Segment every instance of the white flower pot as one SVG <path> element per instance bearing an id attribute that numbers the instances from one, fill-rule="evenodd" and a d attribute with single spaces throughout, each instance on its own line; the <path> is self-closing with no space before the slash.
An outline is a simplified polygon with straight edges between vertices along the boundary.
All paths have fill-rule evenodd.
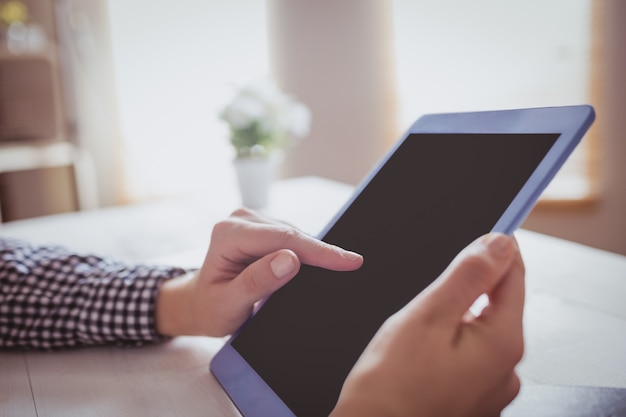
<path id="1" fill-rule="evenodd" d="M 275 178 L 277 167 L 280 159 L 276 154 L 265 157 L 235 158 L 234 162 L 243 206 L 253 209 L 265 207 L 268 203 L 271 185 Z"/>

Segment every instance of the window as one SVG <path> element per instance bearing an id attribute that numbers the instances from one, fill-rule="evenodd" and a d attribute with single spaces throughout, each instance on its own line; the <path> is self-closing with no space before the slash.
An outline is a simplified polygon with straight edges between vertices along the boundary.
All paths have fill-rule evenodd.
<path id="1" fill-rule="evenodd" d="M 399 95 L 399 120 L 403 130 L 420 114 L 436 112 L 465 111 L 580 104 L 589 102 L 591 11 L 591 0 L 580 0 L 504 2 L 495 0 L 460 1 L 394 0 L 394 29 L 397 63 L 397 80 Z M 593 194 L 589 163 L 593 137 L 587 136 L 541 198 L 543 202 L 583 201 Z"/>

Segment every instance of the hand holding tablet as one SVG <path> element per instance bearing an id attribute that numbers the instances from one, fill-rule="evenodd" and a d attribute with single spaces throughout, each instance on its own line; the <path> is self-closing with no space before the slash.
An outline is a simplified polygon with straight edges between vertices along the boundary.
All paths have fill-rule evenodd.
<path id="1" fill-rule="evenodd" d="M 384 323 L 353 368 L 344 384 L 337 406 L 331 415 L 335 417 L 402 416 L 496 416 L 515 397 L 521 384 L 514 370 L 523 353 L 523 335 L 522 322 L 524 291 L 524 271 L 521 257 L 514 239 L 500 234 L 490 234 L 474 242 L 464 250 L 435 282 Z M 490 306 L 477 318 L 467 314 L 468 308 L 482 292 L 489 294 Z"/>
<path id="2" fill-rule="evenodd" d="M 398 377 L 418 363 L 433 364 L 432 383 L 423 385 L 427 397 L 441 395 L 435 387 L 454 388 L 451 384 L 472 385 L 472 379 L 488 378 L 486 386 L 474 384 L 469 401 L 485 405 L 484 411 L 501 409 L 515 395 L 517 380 L 512 369 L 521 354 L 518 337 L 509 338 L 508 330 L 520 337 L 522 292 L 518 255 L 510 254 L 505 261 L 495 261 L 491 252 L 471 246 L 469 251 L 479 251 L 477 256 L 496 268 L 479 275 L 496 280 L 485 286 L 476 275 L 475 255 L 465 252 L 454 262 L 455 256 L 477 238 L 491 231 L 512 234 L 535 204 L 539 196 L 573 150 L 593 120 L 593 110 L 585 106 L 431 115 L 421 117 L 358 189 L 356 193 L 320 236 L 324 241 L 365 255 L 361 269 L 341 273 L 304 264 L 297 276 L 269 298 L 258 312 L 235 334 L 211 362 L 211 370 L 244 416 L 328 416 L 340 399 L 354 405 L 355 392 L 374 392 L 371 384 L 381 387 L 386 383 L 378 378 L 400 358 L 414 361 L 398 367 Z M 465 315 L 467 299 L 453 296 L 459 289 L 473 296 L 486 291 L 493 299 L 484 316 L 474 322 Z M 441 342 L 408 352 L 402 350 L 404 336 L 407 348 L 416 344 L 419 329 Z M 389 396 L 404 387 L 416 396 L 407 384 L 389 384 Z M 479 359 L 487 351 L 498 361 L 492 365 Z M 458 278 L 467 267 L 474 271 L 466 281 Z M 450 339 L 450 328 L 458 328 L 458 339 Z M 448 389 L 444 395 L 461 395 L 461 390 Z M 412 415 L 410 408 L 398 410 L 398 415 Z M 387 343 L 379 330 L 399 343 Z M 507 317 L 520 325 L 505 326 Z M 422 327 L 439 321 L 443 325 Z M 442 360 L 447 350 L 450 362 Z M 456 383 L 447 378 L 461 377 Z"/>

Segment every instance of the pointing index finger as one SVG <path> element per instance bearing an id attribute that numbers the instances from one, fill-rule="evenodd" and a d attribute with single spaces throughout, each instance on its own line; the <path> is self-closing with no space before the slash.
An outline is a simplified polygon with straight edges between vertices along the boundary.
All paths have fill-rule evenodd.
<path id="1" fill-rule="evenodd" d="M 295 253 L 302 263 L 334 270 L 354 270 L 361 266 L 363 259 L 361 255 L 321 241 L 295 228 L 283 224 L 245 221 L 247 220 L 232 218 L 228 221 L 228 235 L 226 253 L 230 254 L 236 262 L 249 262 L 281 249 L 289 249 Z"/>

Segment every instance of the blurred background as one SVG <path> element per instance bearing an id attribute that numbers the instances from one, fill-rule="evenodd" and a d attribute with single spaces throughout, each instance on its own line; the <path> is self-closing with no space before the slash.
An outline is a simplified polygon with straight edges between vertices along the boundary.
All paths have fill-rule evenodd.
<path id="1" fill-rule="evenodd" d="M 333 1 L 285 0 L 0 0 L 0 212 L 2 223 L 44 215 L 193 195 L 218 195 L 237 186 L 227 128 L 216 116 L 239 87 L 257 78 L 271 74 L 281 87 L 312 109 L 311 134 L 286 154 L 280 177 L 316 175 L 356 185 L 416 118 L 426 113 L 592 103 L 597 111 L 595 125 L 524 224 L 526 228 L 626 255 L 626 47 L 626 2 L 619 0 L 528 0 L 523 2 L 440 0 L 349 0 Z M 410 190 L 409 178 L 401 187 Z"/>

